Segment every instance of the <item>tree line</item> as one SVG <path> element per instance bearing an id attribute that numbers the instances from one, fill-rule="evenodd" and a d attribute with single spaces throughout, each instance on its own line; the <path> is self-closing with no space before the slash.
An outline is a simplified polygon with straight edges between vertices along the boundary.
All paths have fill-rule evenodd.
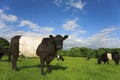
<path id="1" fill-rule="evenodd" d="M 100 57 L 100 55 L 107 52 L 107 53 L 111 53 L 114 51 L 112 50 L 119 52 L 120 54 L 120 48 L 101 48 L 95 49 L 84 47 L 75 47 L 73 48 L 69 49 L 71 50 L 60 50 L 59 49 L 58 54 L 62 54 L 64 56 L 79 57 L 85 57 L 96 58 Z"/>
<path id="2" fill-rule="evenodd" d="M 9 48 L 9 42 L 5 39 L 1 37 L 0 38 L 0 48 Z"/>

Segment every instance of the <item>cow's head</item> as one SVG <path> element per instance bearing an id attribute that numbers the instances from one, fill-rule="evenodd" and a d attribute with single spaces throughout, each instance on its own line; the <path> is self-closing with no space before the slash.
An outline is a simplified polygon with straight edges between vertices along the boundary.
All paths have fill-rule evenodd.
<path id="1" fill-rule="evenodd" d="M 68 39 L 68 35 L 66 35 L 63 37 L 60 35 L 56 35 L 54 38 L 51 34 L 49 37 L 53 39 L 54 39 L 53 45 L 54 44 L 57 50 L 62 49 L 63 43 L 63 42 L 67 37 Z"/>

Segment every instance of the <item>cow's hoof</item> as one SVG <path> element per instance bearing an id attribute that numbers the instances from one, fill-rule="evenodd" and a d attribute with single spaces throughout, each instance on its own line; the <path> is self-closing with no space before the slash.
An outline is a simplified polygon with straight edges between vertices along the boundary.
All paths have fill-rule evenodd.
<path id="1" fill-rule="evenodd" d="M 17 68 L 16 71 L 20 71 L 21 70 Z"/>
<path id="2" fill-rule="evenodd" d="M 11 68 L 16 71 L 20 71 L 20 69 L 16 68 Z"/>

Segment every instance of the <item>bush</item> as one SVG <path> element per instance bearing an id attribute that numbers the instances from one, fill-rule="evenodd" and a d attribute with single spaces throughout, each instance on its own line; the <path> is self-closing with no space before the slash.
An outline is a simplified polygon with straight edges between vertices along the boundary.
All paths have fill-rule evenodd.
<path id="1" fill-rule="evenodd" d="M 9 42 L 5 39 L 1 37 L 0 38 L 0 48 L 3 48 L 5 51 L 5 53 L 8 53 L 10 47 L 9 46 Z"/>

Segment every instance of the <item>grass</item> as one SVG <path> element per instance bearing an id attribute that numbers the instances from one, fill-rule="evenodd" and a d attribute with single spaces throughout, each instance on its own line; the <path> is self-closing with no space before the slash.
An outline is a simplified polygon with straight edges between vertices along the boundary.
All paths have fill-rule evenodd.
<path id="1" fill-rule="evenodd" d="M 120 65 L 116 67 L 113 61 L 110 61 L 110 65 L 106 64 L 103 64 L 103 63 L 99 65 L 97 64 L 97 60 L 95 59 L 91 59 L 88 61 L 85 60 L 85 58 L 75 57 L 65 57 L 64 56 L 65 60 L 64 62 L 58 61 L 55 59 L 51 62 L 52 72 L 49 74 L 47 74 L 44 76 L 40 74 L 40 65 L 39 58 L 24 58 L 26 59 L 20 58 L 18 60 L 17 65 L 20 70 L 21 71 L 15 71 L 11 69 L 11 63 L 10 65 L 7 61 L 6 62 L 7 58 L 5 55 L 2 60 L 1 62 L 0 60 L 0 80 L 120 80 Z"/>

